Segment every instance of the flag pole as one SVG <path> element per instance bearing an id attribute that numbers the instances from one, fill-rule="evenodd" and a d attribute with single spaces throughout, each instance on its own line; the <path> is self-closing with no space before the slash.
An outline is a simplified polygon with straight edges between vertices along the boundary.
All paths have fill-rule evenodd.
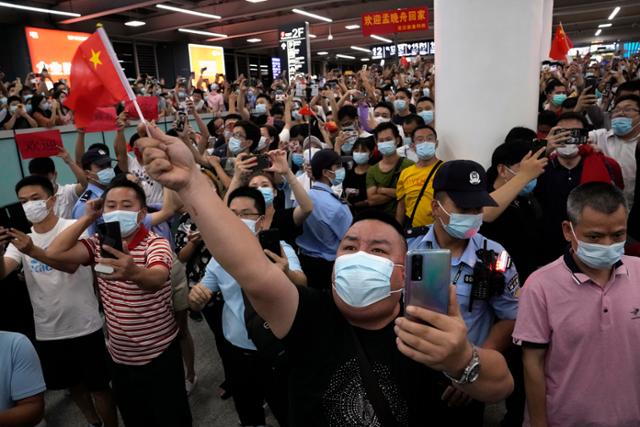
<path id="1" fill-rule="evenodd" d="M 96 26 L 101 40 L 106 48 L 108 54 L 111 59 L 117 74 L 127 94 L 128 99 L 133 103 L 134 107 L 145 127 L 148 136 L 152 135 L 149 130 L 148 122 L 144 117 L 135 95 L 122 69 L 119 64 L 119 61 L 106 32 L 100 22 Z"/>

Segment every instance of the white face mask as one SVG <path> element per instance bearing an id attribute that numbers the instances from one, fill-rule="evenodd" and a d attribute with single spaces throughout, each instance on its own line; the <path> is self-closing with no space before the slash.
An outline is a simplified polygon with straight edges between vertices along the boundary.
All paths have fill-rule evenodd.
<path id="1" fill-rule="evenodd" d="M 49 210 L 46 205 L 48 200 L 43 200 L 29 201 L 25 202 L 22 206 L 26 216 L 27 220 L 33 224 L 37 224 L 43 221 L 49 214 Z"/>
<path id="2" fill-rule="evenodd" d="M 569 144 L 559 147 L 557 147 L 556 150 L 557 151 L 559 156 L 565 158 L 571 158 L 576 156 L 574 155 L 577 155 L 579 150 L 577 145 L 573 144 Z"/>

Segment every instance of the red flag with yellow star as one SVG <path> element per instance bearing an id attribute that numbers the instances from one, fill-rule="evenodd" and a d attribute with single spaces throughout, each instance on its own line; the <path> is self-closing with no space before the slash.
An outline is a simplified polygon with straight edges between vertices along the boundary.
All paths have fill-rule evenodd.
<path id="1" fill-rule="evenodd" d="M 573 44 L 568 37 L 564 31 L 562 24 L 561 23 L 557 26 L 555 35 L 552 42 L 551 47 L 549 54 L 549 57 L 556 60 L 565 60 L 567 55 L 569 51 L 573 46 Z"/>
<path id="2" fill-rule="evenodd" d="M 79 129 L 91 124 L 96 108 L 113 106 L 121 101 L 136 99 L 121 68 L 112 46 L 103 28 L 98 28 L 96 32 L 80 44 L 72 60 L 71 73 L 72 86 L 65 105 L 74 111 L 75 124 Z"/>

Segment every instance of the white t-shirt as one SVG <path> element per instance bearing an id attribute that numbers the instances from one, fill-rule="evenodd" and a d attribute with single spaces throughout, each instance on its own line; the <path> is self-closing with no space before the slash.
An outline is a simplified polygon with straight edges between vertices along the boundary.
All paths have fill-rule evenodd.
<path id="1" fill-rule="evenodd" d="M 57 184 L 56 201 L 54 208 L 54 213 L 60 218 L 71 219 L 73 208 L 79 197 L 76 191 L 76 186 L 79 184 L 69 184 L 63 185 Z"/>
<path id="2" fill-rule="evenodd" d="M 635 154 L 639 137 L 632 140 L 626 141 L 613 134 L 612 130 L 598 129 L 589 133 L 589 139 L 598 146 L 606 156 L 610 157 L 617 161 L 621 168 L 624 186 L 623 192 L 627 201 L 629 210 L 632 208 L 634 201 L 634 192 L 636 184 L 636 172 L 637 168 Z"/>
<path id="3" fill-rule="evenodd" d="M 53 269 L 49 266 L 20 252 L 14 245 L 10 244 L 7 248 L 5 256 L 12 259 L 21 264 L 24 268 L 25 279 L 33 308 L 36 338 L 40 340 L 60 340 L 88 335 L 102 328 L 103 323 L 98 310 L 98 301 L 94 292 L 92 271 L 90 266 L 79 266 L 75 273 L 69 274 Z M 59 219 L 54 228 L 46 233 L 36 233 L 32 231 L 29 235 L 36 246 L 46 249 L 56 236 L 76 221 L 68 219 Z M 85 232 L 84 237 L 88 237 Z"/>
<path id="4" fill-rule="evenodd" d="M 147 204 L 163 204 L 163 186 L 159 183 L 151 178 L 146 172 L 143 166 L 138 161 L 134 153 L 128 153 L 127 157 L 128 161 L 128 171 L 137 177 L 141 186 L 145 192 Z"/>

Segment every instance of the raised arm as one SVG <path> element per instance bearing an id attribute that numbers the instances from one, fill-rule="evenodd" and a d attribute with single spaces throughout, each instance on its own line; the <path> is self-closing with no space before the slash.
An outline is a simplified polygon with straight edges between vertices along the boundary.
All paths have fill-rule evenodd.
<path id="1" fill-rule="evenodd" d="M 155 125 L 151 131 L 153 139 L 144 137 L 141 141 L 145 165 L 149 174 L 160 183 L 177 191 L 198 228 L 211 254 L 228 273 L 235 278 L 246 293 L 257 313 L 269 323 L 274 334 L 280 338 L 286 336 L 293 322 L 298 306 L 298 294 L 295 287 L 282 271 L 265 257 L 257 240 L 249 230 L 224 204 L 208 179 L 200 173 L 189 150 L 176 138 L 165 136 Z M 251 258 L 250 266 L 242 261 Z"/>
<path id="2" fill-rule="evenodd" d="M 285 150 L 275 150 L 268 153 L 271 159 L 272 167 L 265 170 L 285 176 L 289 185 L 290 186 L 298 204 L 293 211 L 293 217 L 294 223 L 299 227 L 304 221 L 311 213 L 313 209 L 313 202 L 309 196 L 309 195 L 295 175 L 291 170 L 288 164 Z"/>
<path id="3" fill-rule="evenodd" d="M 55 261 L 85 265 L 91 261 L 91 256 L 87 249 L 79 240 L 80 237 L 87 228 L 98 219 L 101 214 L 102 203 L 102 199 L 94 199 L 86 203 L 85 214 L 74 223 L 62 231 L 53 241 L 45 251 L 46 256 Z"/>
<path id="4" fill-rule="evenodd" d="M 127 173 L 128 171 L 128 163 L 127 144 L 124 132 L 127 122 L 127 113 L 123 111 L 118 117 L 117 122 L 117 129 L 116 136 L 114 142 L 114 148 L 118 165 L 122 172 Z"/>
<path id="5" fill-rule="evenodd" d="M 35 245 L 30 237 L 26 234 L 14 229 L 9 229 L 11 230 L 7 233 L 13 238 L 12 243 L 20 252 L 45 264 L 56 270 L 71 274 L 75 273 L 79 265 L 79 263 L 59 261 L 50 257 L 46 254 L 45 250 Z"/>
<path id="6" fill-rule="evenodd" d="M 83 172 L 82 168 L 72 161 L 70 155 L 63 145 L 60 149 L 60 151 L 57 156 L 60 157 L 73 173 L 76 179 L 77 183 L 75 186 L 75 192 L 78 196 L 82 194 L 88 185 L 88 181 L 84 171 Z"/>
<path id="7" fill-rule="evenodd" d="M 75 144 L 74 148 L 74 152 L 75 162 L 77 166 L 82 167 L 81 159 L 85 151 L 85 136 L 84 129 L 78 127 L 77 131 L 77 135 Z"/>

